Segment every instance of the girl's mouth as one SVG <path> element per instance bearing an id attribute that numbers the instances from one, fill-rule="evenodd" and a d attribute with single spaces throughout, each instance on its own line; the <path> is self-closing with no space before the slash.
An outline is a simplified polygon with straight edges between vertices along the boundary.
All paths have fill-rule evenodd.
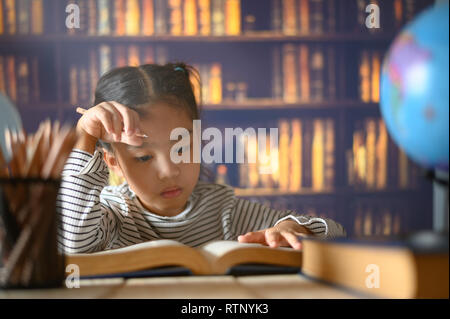
<path id="1" fill-rule="evenodd" d="M 182 191 L 183 190 L 179 187 L 171 187 L 164 190 L 164 191 L 160 193 L 161 196 L 165 198 L 174 198 L 180 195 Z"/>

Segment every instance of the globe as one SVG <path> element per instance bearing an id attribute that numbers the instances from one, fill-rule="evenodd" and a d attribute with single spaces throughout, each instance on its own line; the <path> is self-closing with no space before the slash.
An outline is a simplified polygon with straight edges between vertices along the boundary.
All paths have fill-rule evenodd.
<path id="1" fill-rule="evenodd" d="M 0 95 L 0 142 L 1 150 L 4 154 L 5 160 L 9 161 L 11 154 L 9 154 L 5 144 L 5 138 L 4 133 L 6 128 L 8 128 L 12 131 L 18 132 L 22 130 L 22 125 L 21 118 L 15 106 L 11 103 L 9 99 L 1 94 Z"/>
<path id="2" fill-rule="evenodd" d="M 434 169 L 448 172 L 449 162 L 449 2 L 445 1 L 423 12 L 403 29 L 393 42 L 383 62 L 380 89 L 380 103 L 381 113 L 386 124 L 387 129 L 394 142 L 416 163 L 428 169 Z"/>

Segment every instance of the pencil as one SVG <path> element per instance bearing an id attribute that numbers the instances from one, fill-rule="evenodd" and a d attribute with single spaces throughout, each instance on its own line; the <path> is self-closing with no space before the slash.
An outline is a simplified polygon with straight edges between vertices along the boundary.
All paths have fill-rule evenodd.
<path id="1" fill-rule="evenodd" d="M 82 114 L 84 114 L 87 110 L 83 108 L 79 107 L 77 107 L 76 112 Z M 139 137 L 145 138 L 149 138 L 148 137 L 146 134 L 141 134 L 137 133 L 135 135 Z"/>

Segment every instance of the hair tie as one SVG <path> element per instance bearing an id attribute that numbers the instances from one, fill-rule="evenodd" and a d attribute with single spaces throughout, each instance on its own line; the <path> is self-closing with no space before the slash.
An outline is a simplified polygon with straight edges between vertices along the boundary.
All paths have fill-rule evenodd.
<path id="1" fill-rule="evenodd" d="M 183 71 L 181 72 L 186 73 L 185 69 L 179 66 L 178 66 L 173 69 L 176 71 Z"/>

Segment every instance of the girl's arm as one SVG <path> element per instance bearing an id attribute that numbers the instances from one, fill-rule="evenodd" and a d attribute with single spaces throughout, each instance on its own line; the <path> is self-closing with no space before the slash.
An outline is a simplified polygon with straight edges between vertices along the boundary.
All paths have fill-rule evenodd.
<path id="1" fill-rule="evenodd" d="M 114 238 L 116 231 L 116 220 L 112 211 L 106 202 L 101 202 L 101 191 L 108 183 L 109 173 L 108 168 L 102 157 L 102 152 L 95 150 L 95 145 L 89 144 L 88 140 L 81 137 L 79 141 L 66 162 L 62 174 L 62 178 L 56 204 L 61 220 L 61 225 L 58 234 L 58 242 L 60 249 L 67 253 L 81 253 L 99 251 L 105 249 L 106 245 Z"/>

